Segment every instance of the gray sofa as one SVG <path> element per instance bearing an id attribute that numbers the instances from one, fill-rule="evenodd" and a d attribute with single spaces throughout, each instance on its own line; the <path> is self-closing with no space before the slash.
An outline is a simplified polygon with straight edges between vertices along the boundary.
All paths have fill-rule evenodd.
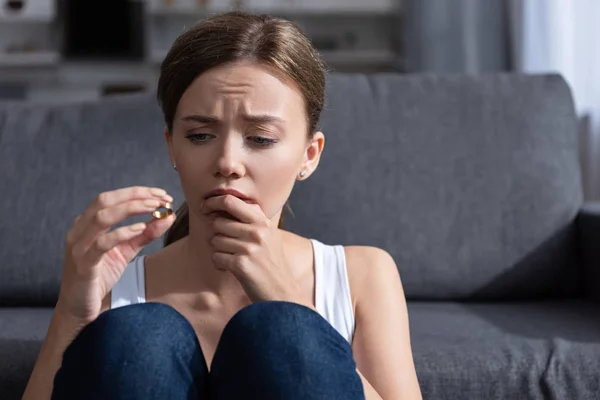
<path id="1" fill-rule="evenodd" d="M 455 76 L 341 75 L 329 76 L 327 106 L 321 123 L 327 139 L 320 169 L 309 180 L 297 184 L 290 201 L 295 217 L 287 217 L 287 229 L 330 243 L 375 245 L 390 251 L 397 263 L 409 302 L 410 323 L 415 363 L 425 399 L 600 399 L 600 211 L 583 203 L 578 156 L 577 121 L 569 88 L 559 75 L 527 76 L 512 75 Z M 64 237 L 74 218 L 102 191 L 138 184 L 162 186 L 174 195 L 176 206 L 182 199 L 178 178 L 170 166 L 162 135 L 163 120 L 152 94 L 138 94 L 85 103 L 56 105 L 4 104 L 0 107 L 0 190 L 4 210 L 0 215 L 0 399 L 19 399 L 42 341 L 57 297 L 61 273 Z M 143 251 L 153 252 L 161 246 L 158 240 Z"/>

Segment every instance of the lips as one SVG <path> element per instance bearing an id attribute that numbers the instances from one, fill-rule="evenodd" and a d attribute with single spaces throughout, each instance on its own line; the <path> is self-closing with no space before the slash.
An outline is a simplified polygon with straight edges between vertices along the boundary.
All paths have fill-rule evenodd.
<path id="1" fill-rule="evenodd" d="M 246 202 L 251 202 L 252 199 L 239 190 L 231 188 L 218 188 L 207 193 L 204 198 L 207 199 L 211 197 L 226 195 L 228 194 L 234 196 L 243 200 Z"/>

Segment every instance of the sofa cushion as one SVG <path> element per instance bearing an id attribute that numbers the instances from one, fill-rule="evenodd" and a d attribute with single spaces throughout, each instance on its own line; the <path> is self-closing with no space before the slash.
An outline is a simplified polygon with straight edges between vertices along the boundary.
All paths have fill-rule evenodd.
<path id="1" fill-rule="evenodd" d="M 561 302 L 527 302 L 500 304 L 435 303 L 417 302 L 409 303 L 409 310 L 413 353 L 424 399 L 448 400 L 463 399 L 532 399 L 596 399 L 600 390 L 600 380 L 597 375 L 600 370 L 600 305 L 581 301 L 565 301 Z"/>
<path id="2" fill-rule="evenodd" d="M 52 308 L 8 308 L 0 307 L 0 397 L 4 400 L 17 400 L 21 398 L 43 342 L 52 316 Z"/>
<path id="3" fill-rule="evenodd" d="M 384 75 L 336 75 L 331 77 L 327 93 L 328 99 L 322 125 L 326 140 L 319 168 L 310 178 L 297 184 L 290 201 L 294 216 L 287 219 L 287 228 L 330 244 L 364 244 L 382 247 L 394 256 L 402 277 L 406 295 L 412 299 L 517 299 L 572 295 L 580 291 L 580 272 L 576 263 L 575 236 L 572 222 L 582 204 L 582 197 L 575 114 L 569 89 L 563 79 L 554 75 L 530 76 L 496 74 L 480 76 Z"/>

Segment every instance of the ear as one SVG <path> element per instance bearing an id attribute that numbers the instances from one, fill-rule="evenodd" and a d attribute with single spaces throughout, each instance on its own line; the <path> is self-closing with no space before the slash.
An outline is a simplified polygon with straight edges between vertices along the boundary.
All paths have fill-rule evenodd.
<path id="1" fill-rule="evenodd" d="M 169 156 L 171 163 L 171 165 L 176 165 L 176 161 L 175 160 L 171 133 L 168 130 L 168 128 L 165 128 L 164 133 L 164 137 L 168 147 Z"/>
<path id="2" fill-rule="evenodd" d="M 313 136 L 307 146 L 305 150 L 304 158 L 298 176 L 299 176 L 298 180 L 303 180 L 308 178 L 316 169 L 319 163 L 322 152 L 324 147 L 325 139 L 324 134 L 318 130 Z M 300 172 L 304 171 L 305 175 L 302 177 L 300 177 Z"/>

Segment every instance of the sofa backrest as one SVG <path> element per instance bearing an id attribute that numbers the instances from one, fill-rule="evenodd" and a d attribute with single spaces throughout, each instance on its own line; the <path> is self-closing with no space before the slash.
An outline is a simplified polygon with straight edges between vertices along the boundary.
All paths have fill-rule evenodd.
<path id="1" fill-rule="evenodd" d="M 309 179 L 296 185 L 290 202 L 296 218 L 288 218 L 290 229 L 325 242 L 383 247 L 395 258 L 408 299 L 506 299 L 569 296 L 579 293 L 581 282 L 576 256 L 573 220 L 583 201 L 578 153 L 577 121 L 569 88 L 561 77 L 554 75 L 529 76 L 506 74 L 475 76 L 437 76 L 423 75 L 332 76 L 328 92 L 328 107 L 321 122 L 326 141 L 320 167 Z"/>
<path id="2" fill-rule="evenodd" d="M 29 104 L 5 104 L 0 106 L 6 117 L 3 134 L 0 140 L 0 190 L 4 209 L 9 211 L 0 216 L 0 304 L 35 305 L 53 305 L 57 298 L 63 265 L 65 237 L 76 216 L 82 213 L 99 193 L 127 186 L 142 185 L 163 187 L 173 195 L 176 208 L 183 199 L 177 173 L 172 169 L 163 135 L 164 125 L 160 110 L 153 95 L 123 95 L 90 102 L 53 105 Z M 154 251 L 162 246 L 158 239 L 145 249 L 143 253 Z M 129 223 L 147 220 L 148 216 L 138 216 L 125 221 Z"/>
<path id="3" fill-rule="evenodd" d="M 329 76 L 326 107 L 321 124 L 327 140 L 320 167 L 311 178 L 296 185 L 290 200 L 294 216 L 287 216 L 286 228 L 329 244 L 372 245 L 386 249 L 396 260 L 408 299 L 458 299 L 535 297 L 573 295 L 581 286 L 574 251 L 573 219 L 582 202 L 577 149 L 576 120 L 568 87 L 559 76 L 492 75 L 477 77 L 458 76 L 342 75 Z M 0 191 L 5 212 L 0 215 L 0 304 L 53 305 L 59 290 L 65 236 L 73 221 L 100 192 L 132 185 L 161 186 L 174 195 L 176 208 L 183 198 L 177 173 L 171 168 L 162 133 L 164 124 L 153 94 L 112 97 L 94 102 L 54 105 L 0 104 L 3 123 L 0 138 Z M 143 253 L 155 252 L 162 245 L 159 239 L 146 248 Z"/>

